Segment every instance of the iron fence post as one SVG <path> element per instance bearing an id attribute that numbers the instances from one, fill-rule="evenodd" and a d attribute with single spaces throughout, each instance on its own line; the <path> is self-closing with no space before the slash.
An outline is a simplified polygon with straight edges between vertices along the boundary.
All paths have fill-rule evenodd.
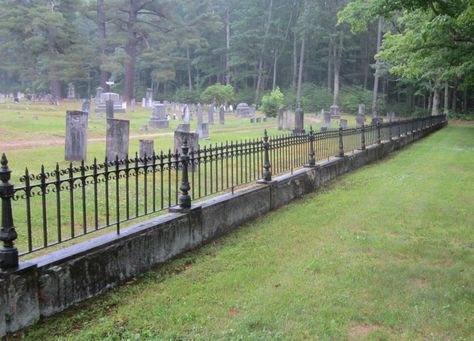
<path id="1" fill-rule="evenodd" d="M 190 187 L 188 177 L 188 169 L 189 157 L 188 153 L 189 149 L 187 139 L 185 139 L 182 148 L 181 162 L 182 166 L 182 178 L 180 188 L 181 193 L 179 199 L 179 206 L 183 209 L 187 209 L 191 208 L 191 198 L 189 194 Z"/>
<path id="2" fill-rule="evenodd" d="M 263 169 L 264 167 L 263 174 L 263 180 L 268 182 L 272 180 L 271 168 L 271 164 L 269 158 L 269 147 L 270 149 L 269 138 L 267 132 L 265 128 L 263 141 L 264 153 L 264 158 Z"/>
<path id="3" fill-rule="evenodd" d="M 343 129 L 341 125 L 339 128 L 338 137 L 339 135 L 339 157 L 344 157 L 344 152 L 343 135 Z"/>
<path id="4" fill-rule="evenodd" d="M 381 144 L 381 125 L 379 121 L 377 120 L 376 124 L 377 130 L 377 143 L 380 144 Z"/>
<path id="5" fill-rule="evenodd" d="M 312 126 L 310 126 L 309 137 L 310 146 L 309 155 L 308 165 L 306 166 L 313 167 L 314 167 L 316 163 L 315 155 L 314 142 L 314 132 Z"/>
<path id="6" fill-rule="evenodd" d="M 0 197 L 2 201 L 2 215 L 0 235 L 0 239 L 3 243 L 3 247 L 0 251 L 0 267 L 4 269 L 9 268 L 14 268 L 18 267 L 19 261 L 18 251 L 13 242 L 17 239 L 17 233 L 14 226 L 11 201 L 14 195 L 14 186 L 9 182 L 11 175 L 11 171 L 8 167 L 8 161 L 4 153 L 1 158 L 0 179 Z"/>
<path id="7" fill-rule="evenodd" d="M 398 121 L 398 125 L 397 123 L 398 129 L 398 137 L 400 140 L 401 134 L 401 123 L 399 118 Z"/>
<path id="8" fill-rule="evenodd" d="M 361 150 L 365 150 L 366 149 L 365 134 L 365 125 L 366 124 L 362 123 L 361 128 Z"/>

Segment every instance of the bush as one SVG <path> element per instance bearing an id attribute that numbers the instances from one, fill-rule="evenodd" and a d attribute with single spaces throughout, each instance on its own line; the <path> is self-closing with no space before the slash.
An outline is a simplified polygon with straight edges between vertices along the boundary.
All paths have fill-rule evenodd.
<path id="1" fill-rule="evenodd" d="M 283 109 L 283 108 L 285 104 L 285 99 L 283 94 L 278 87 L 269 94 L 263 96 L 261 103 L 261 109 L 267 116 L 272 117 L 276 117 L 279 110 Z"/>
<path id="2" fill-rule="evenodd" d="M 372 90 L 368 90 L 358 86 L 346 86 L 341 89 L 340 95 L 340 105 L 343 112 L 356 115 L 358 111 L 359 104 L 364 103 L 366 107 L 366 114 L 370 113 L 371 109 L 372 97 Z M 377 102 L 378 114 L 383 115 L 386 110 L 383 106 L 383 98 L 379 95 Z"/>
<path id="3" fill-rule="evenodd" d="M 195 90 L 189 90 L 189 88 L 183 87 L 178 89 L 177 89 L 173 97 L 173 101 L 180 103 L 198 103 L 200 100 L 200 95 L 199 91 Z"/>
<path id="4" fill-rule="evenodd" d="M 301 105 L 305 112 L 319 112 L 323 108 L 327 109 L 331 106 L 332 102 L 332 96 L 328 89 L 324 87 L 317 86 L 311 83 L 303 83 L 301 91 Z M 296 108 L 296 88 L 289 88 L 286 93 L 286 105 Z"/>
<path id="5" fill-rule="evenodd" d="M 201 95 L 201 100 L 205 103 L 213 103 L 219 106 L 220 105 L 225 104 L 232 103 L 234 99 L 233 87 L 230 85 L 215 84 L 208 87 Z"/>

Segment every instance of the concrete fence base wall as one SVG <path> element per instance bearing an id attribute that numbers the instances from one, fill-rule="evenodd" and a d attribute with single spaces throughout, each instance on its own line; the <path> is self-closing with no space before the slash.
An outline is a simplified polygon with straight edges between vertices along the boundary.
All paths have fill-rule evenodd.
<path id="1" fill-rule="evenodd" d="M 0 273 L 0 336 L 16 331 L 34 323 L 42 316 L 49 316 L 65 309 L 76 303 L 95 296 L 186 251 L 193 249 L 218 237 L 251 220 L 316 190 L 326 183 L 340 175 L 383 158 L 390 153 L 403 147 L 443 127 L 444 123 L 397 139 L 370 146 L 365 150 L 358 151 L 320 163 L 316 167 L 299 169 L 292 174 L 276 177 L 272 182 L 254 185 L 232 194 L 226 194 L 200 202 L 188 212 L 172 213 L 150 219 L 122 231 L 120 235 L 110 233 L 31 260 L 12 271 Z"/>

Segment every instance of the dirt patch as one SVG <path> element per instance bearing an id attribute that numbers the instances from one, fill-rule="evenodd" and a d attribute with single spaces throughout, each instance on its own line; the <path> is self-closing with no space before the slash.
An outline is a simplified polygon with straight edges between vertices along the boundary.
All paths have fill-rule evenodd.
<path id="1" fill-rule="evenodd" d="M 429 281 L 425 279 L 420 278 L 416 278 L 411 281 L 411 285 L 414 287 L 419 288 L 424 288 L 428 287 L 429 283 Z"/>
<path id="2" fill-rule="evenodd" d="M 355 325 L 354 325 L 349 329 L 348 334 L 349 340 L 358 340 L 365 339 L 368 335 L 370 333 L 374 331 L 383 329 L 380 325 L 372 324 L 357 324 Z"/>

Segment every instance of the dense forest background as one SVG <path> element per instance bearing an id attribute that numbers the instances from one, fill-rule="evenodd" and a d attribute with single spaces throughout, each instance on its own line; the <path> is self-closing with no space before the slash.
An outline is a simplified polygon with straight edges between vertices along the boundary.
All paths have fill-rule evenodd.
<path id="1" fill-rule="evenodd" d="M 356 111 L 358 103 L 364 102 L 369 110 L 381 112 L 394 111 L 400 114 L 411 114 L 421 111 L 435 114 L 439 112 L 468 113 L 474 81 L 474 3 L 470 0 L 239 0 L 0 0 L 0 93 L 19 91 L 29 94 L 49 93 L 59 98 L 66 96 L 69 82 L 75 85 L 77 95 L 83 98 L 94 96 L 97 86 L 109 89 L 105 81 L 112 80 L 114 84 L 111 90 L 122 94 L 125 101 L 145 97 L 146 88 L 153 88 L 154 99 L 197 103 L 206 87 L 219 83 L 232 86 L 234 103 L 243 102 L 260 104 L 263 95 L 278 88 L 285 94 L 285 103 L 294 107 L 300 104 L 307 111 L 318 111 L 335 103 L 348 112 Z"/>

